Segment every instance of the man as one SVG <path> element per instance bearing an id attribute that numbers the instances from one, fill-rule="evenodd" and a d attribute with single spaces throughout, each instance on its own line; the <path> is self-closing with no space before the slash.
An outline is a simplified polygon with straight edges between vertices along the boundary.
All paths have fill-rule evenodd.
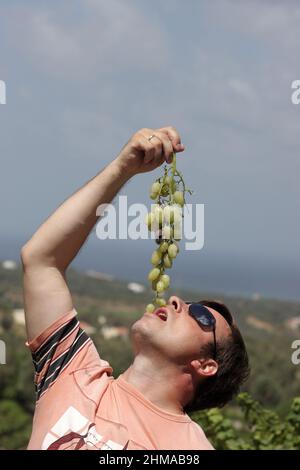
<path id="1" fill-rule="evenodd" d="M 134 134 L 115 159 L 90 181 L 62 204 L 40 227 L 22 249 L 21 254 L 24 273 L 24 299 L 28 340 L 34 362 L 37 400 L 29 449 L 212 449 L 201 428 L 189 418 L 186 411 L 224 405 L 236 393 L 248 372 L 248 360 L 244 343 L 228 309 L 220 303 L 205 301 L 191 304 L 173 295 L 169 299 L 166 307 L 144 315 L 131 327 L 135 358 L 133 364 L 117 379 L 113 379 L 111 366 L 99 357 L 92 341 L 80 327 L 65 276 L 66 270 L 82 246 L 97 221 L 96 210 L 100 203 L 109 203 L 128 180 L 136 174 L 154 170 L 165 161 L 171 163 L 173 153 L 185 150 L 177 130 L 170 126 L 158 129 L 142 129 Z"/>

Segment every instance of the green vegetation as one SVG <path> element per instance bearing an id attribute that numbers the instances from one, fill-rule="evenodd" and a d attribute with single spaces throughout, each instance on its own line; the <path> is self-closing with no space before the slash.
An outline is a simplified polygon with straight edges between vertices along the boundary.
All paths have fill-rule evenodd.
<path id="1" fill-rule="evenodd" d="M 292 329 L 288 321 L 294 317 L 300 317 L 300 303 L 265 299 L 254 300 L 239 298 L 227 298 L 222 296 L 176 289 L 176 294 L 183 298 L 198 300 L 202 298 L 216 298 L 224 301 L 235 314 L 246 341 L 251 360 L 252 374 L 239 398 L 221 410 L 212 410 L 194 413 L 192 417 L 199 422 L 216 448 L 221 449 L 300 449 L 300 397 L 300 380 L 300 366 L 293 365 L 291 361 L 291 344 L 294 339 L 300 338 L 300 329 Z M 17 323 L 12 313 L 14 309 L 22 308 L 21 270 L 6 270 L 0 267 L 0 338 L 5 341 L 7 349 L 6 365 L 0 365 L 0 449 L 16 449 L 25 448 L 29 439 L 34 403 L 33 371 L 30 354 L 25 345 L 25 330 L 23 325 Z M 101 321 L 105 316 L 107 326 L 129 327 L 144 311 L 147 300 L 151 294 L 150 288 L 141 294 L 132 293 L 124 282 L 97 280 L 71 270 L 68 274 L 68 281 L 74 297 L 74 303 L 81 320 L 86 322 L 94 328 L 92 336 L 100 355 L 112 364 L 115 378 L 131 363 L 132 355 L 129 337 L 104 339 Z"/>
<path id="2" fill-rule="evenodd" d="M 193 413 L 192 418 L 200 424 L 205 430 L 207 436 L 214 445 L 216 449 L 229 450 L 300 450 L 300 398 L 295 398 L 292 403 L 289 411 L 285 417 L 281 419 L 277 413 L 273 410 L 265 409 L 247 393 L 241 393 L 237 399 L 242 415 L 242 420 L 227 417 L 218 409 L 214 409 Z"/>

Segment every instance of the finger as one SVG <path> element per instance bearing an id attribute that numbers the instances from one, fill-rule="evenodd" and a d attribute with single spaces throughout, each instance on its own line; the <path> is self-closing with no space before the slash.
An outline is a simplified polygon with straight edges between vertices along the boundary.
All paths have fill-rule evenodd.
<path id="1" fill-rule="evenodd" d="M 136 150 L 138 150 L 142 152 L 142 156 L 143 162 L 147 164 L 153 160 L 154 160 L 154 149 L 144 132 L 148 130 L 147 129 L 143 129 L 143 130 L 138 132 L 137 134 L 138 138 L 136 139 L 135 144 Z"/>
<path id="2" fill-rule="evenodd" d="M 142 142 L 144 153 L 144 163 L 148 164 L 149 163 L 155 160 L 155 148 L 151 143 L 146 136 L 143 136 L 143 142 Z"/>
<path id="3" fill-rule="evenodd" d="M 163 145 L 162 141 L 157 134 L 156 134 L 154 130 L 151 135 L 153 136 L 149 142 L 149 139 L 150 135 L 148 138 L 148 142 L 152 145 L 154 152 L 154 159 L 155 161 L 159 161 L 161 158 L 163 154 Z"/>
<path id="4" fill-rule="evenodd" d="M 164 159 L 168 162 L 166 163 L 171 163 L 173 155 L 173 151 L 174 152 L 172 143 L 168 135 L 158 130 L 155 131 L 155 136 L 156 136 L 161 140 L 163 149 Z"/>
<path id="5" fill-rule="evenodd" d="M 177 130 L 177 129 L 171 126 L 165 126 L 167 127 L 160 128 L 159 131 L 164 133 L 168 136 L 172 143 L 174 152 L 180 152 L 184 151 L 185 147 L 181 143 L 181 139 L 180 135 Z"/>

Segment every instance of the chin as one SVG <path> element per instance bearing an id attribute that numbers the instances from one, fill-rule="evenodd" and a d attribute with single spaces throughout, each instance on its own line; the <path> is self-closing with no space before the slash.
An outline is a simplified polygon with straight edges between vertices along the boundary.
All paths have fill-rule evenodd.
<path id="1" fill-rule="evenodd" d="M 132 326 L 131 329 L 131 333 L 133 338 L 140 336 L 144 336 L 147 335 L 147 330 L 149 335 L 149 328 L 144 320 L 144 317 L 142 317 L 136 321 Z"/>
<path id="2" fill-rule="evenodd" d="M 131 328 L 131 332 L 132 342 L 135 350 L 139 350 L 144 349 L 146 345 L 150 345 L 152 343 L 153 331 L 151 327 L 151 321 L 150 324 L 148 319 L 144 317 L 142 317 L 134 323 Z"/>

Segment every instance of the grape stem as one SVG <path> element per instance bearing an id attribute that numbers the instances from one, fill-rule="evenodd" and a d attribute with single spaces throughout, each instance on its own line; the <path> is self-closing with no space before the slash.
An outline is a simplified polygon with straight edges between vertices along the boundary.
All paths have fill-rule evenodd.
<path id="1" fill-rule="evenodd" d="M 173 156 L 171 169 L 172 175 L 172 179 L 169 184 L 170 199 L 170 203 L 172 206 L 173 202 L 173 196 L 174 190 L 173 192 L 174 186 L 172 183 L 174 183 L 175 179 L 176 169 L 176 154 L 177 153 L 173 152 Z"/>
<path id="2" fill-rule="evenodd" d="M 172 168 L 172 172 L 173 178 L 174 178 L 176 170 L 176 154 L 177 153 L 173 152 Z"/>

